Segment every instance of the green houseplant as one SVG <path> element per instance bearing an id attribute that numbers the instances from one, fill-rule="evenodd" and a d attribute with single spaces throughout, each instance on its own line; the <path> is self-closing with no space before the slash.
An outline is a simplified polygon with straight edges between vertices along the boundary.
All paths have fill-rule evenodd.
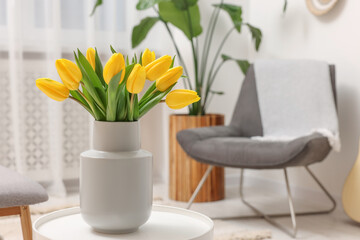
<path id="1" fill-rule="evenodd" d="M 154 10 L 155 15 L 146 17 L 137 25 L 133 28 L 131 40 L 133 48 L 138 46 L 146 37 L 155 24 L 159 22 L 163 24 L 174 46 L 179 62 L 184 68 L 184 72 L 187 77 L 185 80 L 185 87 L 195 91 L 201 97 L 201 101 L 189 105 L 189 115 L 206 115 L 208 107 L 213 95 L 218 94 L 223 94 L 223 92 L 215 91 L 212 87 L 218 73 L 224 63 L 230 60 L 236 61 L 242 72 L 245 74 L 250 63 L 244 59 L 237 59 L 221 53 L 222 49 L 229 37 L 234 32 L 241 33 L 244 26 L 249 29 L 254 41 L 255 49 L 258 50 L 262 39 L 262 34 L 259 28 L 254 27 L 249 23 L 243 21 L 242 16 L 242 7 L 240 6 L 226 3 L 222 0 L 217 4 L 213 5 L 214 9 L 205 32 L 200 21 L 200 12 L 198 0 L 139 0 L 136 6 L 137 10 L 141 11 L 151 8 Z M 175 40 L 172 31 L 172 26 L 182 31 L 189 41 L 189 47 L 191 48 L 193 57 L 194 75 L 190 75 L 185 60 L 181 54 L 181 50 Z M 212 44 L 219 16 L 221 11 L 225 12 L 231 18 L 233 25 L 224 37 L 219 46 L 213 48 Z M 204 33 L 205 35 L 204 42 L 201 47 L 199 41 L 199 37 Z M 216 50 L 213 60 L 208 58 L 211 50 Z M 102 0 L 98 0 L 94 7 L 94 12 L 96 8 L 102 4 Z"/>
<path id="2" fill-rule="evenodd" d="M 224 3 L 224 0 L 219 0 L 219 4 L 215 4 L 210 19 L 204 32 L 201 24 L 199 4 L 198 0 L 138 0 L 136 7 L 138 11 L 153 9 L 154 15 L 143 18 L 133 29 L 131 39 L 133 49 L 137 47 L 147 36 L 156 24 L 162 24 L 173 44 L 176 51 L 176 57 L 184 69 L 184 73 L 187 77 L 184 81 L 185 87 L 194 91 L 200 96 L 202 100 L 188 106 L 189 110 L 189 115 L 170 115 L 170 121 L 169 158 L 170 180 L 169 198 L 187 202 L 206 168 L 203 164 L 194 161 L 186 155 L 176 141 L 177 132 L 187 128 L 204 127 L 224 124 L 224 115 L 218 114 L 208 114 L 207 109 L 214 95 L 220 95 L 224 92 L 213 90 L 213 84 L 219 71 L 226 61 L 235 61 L 245 75 L 250 63 L 245 59 L 236 59 L 221 52 L 230 35 L 234 33 L 241 33 L 244 28 L 248 28 L 254 42 L 255 49 L 258 50 L 262 39 L 262 34 L 260 30 L 252 25 L 243 21 L 241 6 Z M 198 202 L 219 200 L 224 198 L 224 169 L 216 166 L 208 180 L 211 184 L 205 184 L 195 201 Z M 219 46 L 214 46 L 213 41 L 219 17 L 222 12 L 230 17 L 233 25 L 224 36 Z M 188 40 L 192 55 L 192 61 L 183 57 L 182 52 L 175 39 L 173 33 L 174 27 L 182 31 Z M 193 64 L 194 74 L 190 74 L 187 64 Z M 102 4 L 102 0 L 98 0 L 94 6 L 94 10 Z M 205 34 L 204 38 L 200 40 L 201 34 Z M 214 50 L 214 54 L 209 53 Z M 210 59 L 210 55 L 215 57 Z"/>

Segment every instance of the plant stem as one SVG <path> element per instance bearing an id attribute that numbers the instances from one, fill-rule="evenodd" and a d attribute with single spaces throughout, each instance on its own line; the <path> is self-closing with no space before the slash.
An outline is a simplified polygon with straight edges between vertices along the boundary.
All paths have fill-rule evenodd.
<path id="1" fill-rule="evenodd" d="M 203 106 L 205 109 L 202 110 L 204 111 L 206 110 L 205 105 L 206 107 L 207 98 L 208 100 L 208 95 L 210 91 L 212 85 L 214 81 L 217 74 L 222 66 L 225 62 L 224 59 L 218 66 L 215 71 L 213 75 L 214 76 L 210 76 L 212 77 L 208 79 L 208 83 L 206 89 L 205 97 L 204 99 Z"/>
<path id="2" fill-rule="evenodd" d="M 210 33 L 208 37 L 209 37 L 208 44 L 207 46 L 204 46 L 205 57 L 204 60 L 203 68 L 204 75 L 205 75 L 209 53 L 212 42 L 215 29 L 220 12 L 220 7 L 219 7 L 215 9 L 217 10 L 216 11 L 213 22 L 212 24 Z M 220 5 L 222 5 L 224 1 L 225 0 L 221 0 Z"/>
<path id="3" fill-rule="evenodd" d="M 207 47 L 206 47 L 208 43 L 210 32 L 210 31 L 212 24 L 213 20 L 214 22 L 214 17 L 216 12 L 216 8 L 215 7 L 211 15 L 208 27 L 206 33 L 203 49 L 201 59 L 201 74 L 200 78 L 202 82 L 205 72 L 205 61 L 206 51 L 205 51 Z"/>
<path id="4" fill-rule="evenodd" d="M 214 57 L 210 70 L 208 78 L 209 77 L 210 77 L 214 68 L 216 62 L 223 47 L 226 41 L 230 35 L 235 29 L 235 27 L 234 27 L 229 30 L 220 44 L 218 49 Z"/>

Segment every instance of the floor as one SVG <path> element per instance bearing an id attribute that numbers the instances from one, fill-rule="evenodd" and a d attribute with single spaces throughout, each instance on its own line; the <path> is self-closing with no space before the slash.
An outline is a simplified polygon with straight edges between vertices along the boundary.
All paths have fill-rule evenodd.
<path id="1" fill-rule="evenodd" d="M 360 225 L 350 220 L 344 213 L 340 203 L 337 208 L 333 213 L 325 215 L 297 217 L 298 230 L 297 239 L 320 240 L 324 239 L 349 240 L 353 240 L 360 239 Z M 292 239 L 289 235 L 268 223 L 262 219 L 239 219 L 235 220 L 215 220 L 215 233 L 216 239 L 236 240 L 269 239 L 281 240 Z M 245 192 L 247 200 L 253 203 L 265 212 L 271 213 L 288 211 L 286 192 L 280 190 L 283 186 L 271 186 L 254 180 L 245 185 Z M 199 211 L 211 217 L 246 215 L 252 214 L 251 210 L 241 203 L 239 196 L 238 186 L 235 184 L 227 184 L 225 200 L 209 203 L 194 203 L 191 210 Z M 317 192 L 313 192 L 302 189 L 293 189 L 295 210 L 323 209 L 331 205 L 327 199 Z M 63 208 L 78 205 L 78 196 L 75 190 L 66 200 L 54 199 L 43 205 L 32 209 L 37 213 L 56 210 L 57 207 Z M 172 201 L 167 198 L 167 186 L 163 184 L 158 184 L 154 186 L 154 195 L 156 203 L 170 205 L 180 207 L 185 207 L 187 203 Z M 277 218 L 278 222 L 289 228 L 291 227 L 290 218 Z M 16 225 L 16 233 L 20 230 L 16 219 L 10 221 L 7 225 Z M 6 226 L 6 219 L 0 217 L 0 230 Z M 229 236 L 240 231 L 242 236 L 249 236 L 238 238 Z M 258 233 L 261 237 L 257 237 Z"/>
<path id="2" fill-rule="evenodd" d="M 335 240 L 353 240 L 360 239 L 360 224 L 353 221 L 345 215 L 340 202 L 340 198 L 336 198 L 338 203 L 335 211 L 330 214 L 311 216 L 301 216 L 297 217 L 297 222 L 298 228 L 297 239 L 316 240 L 334 239 Z M 244 191 L 247 200 L 266 213 L 271 213 L 288 212 L 288 206 L 285 186 L 271 186 L 267 183 L 253 181 L 249 181 L 245 182 Z M 226 192 L 226 199 L 221 201 L 209 203 L 194 203 L 191 209 L 205 214 L 211 217 L 215 217 L 226 216 L 224 217 L 236 216 L 253 215 L 252 211 L 240 201 L 238 186 L 234 184 L 228 185 Z M 215 221 L 215 233 L 237 232 L 236 230 L 246 231 L 269 230 L 273 239 L 280 240 L 292 239 L 290 236 L 262 219 L 237 219 L 237 220 Z M 317 210 L 323 210 L 331 206 L 329 200 L 319 192 L 315 192 L 303 189 L 293 189 L 294 206 L 296 211 Z M 176 206 L 185 207 L 187 203 L 181 203 L 169 200 L 166 197 L 167 192 L 165 186 L 156 186 L 153 191 L 163 195 L 167 204 Z M 277 218 L 277 221 L 291 230 L 291 222 L 290 218 Z M 273 191 L 274 187 L 278 191 Z"/>

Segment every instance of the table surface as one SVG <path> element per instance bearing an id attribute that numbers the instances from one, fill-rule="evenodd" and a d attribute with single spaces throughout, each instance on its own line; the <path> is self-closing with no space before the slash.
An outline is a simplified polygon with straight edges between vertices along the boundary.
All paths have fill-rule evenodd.
<path id="1" fill-rule="evenodd" d="M 213 223 L 211 219 L 202 214 L 184 209 L 166 206 L 154 205 L 151 216 L 147 223 L 140 227 L 138 231 L 133 233 L 112 235 L 94 232 L 91 227 L 84 222 L 80 214 L 80 208 L 78 207 L 61 210 L 43 216 L 33 223 L 33 227 L 35 240 L 77 240 L 81 239 L 92 240 L 103 240 L 122 239 L 131 240 L 135 239 L 150 240 L 207 240 L 212 240 L 213 236 Z"/>

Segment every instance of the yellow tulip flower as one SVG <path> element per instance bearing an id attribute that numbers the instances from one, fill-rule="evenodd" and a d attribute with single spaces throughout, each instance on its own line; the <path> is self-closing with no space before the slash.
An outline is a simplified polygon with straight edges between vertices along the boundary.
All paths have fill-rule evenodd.
<path id="1" fill-rule="evenodd" d="M 36 80 L 36 85 L 41 91 L 54 100 L 59 101 L 63 101 L 69 97 L 69 89 L 63 84 L 53 80 L 46 78 L 41 78 Z"/>
<path id="2" fill-rule="evenodd" d="M 195 91 L 183 89 L 178 89 L 170 92 L 167 96 L 165 101 L 169 108 L 174 109 L 180 109 L 185 107 L 191 104 L 200 100 L 200 98 Z"/>
<path id="3" fill-rule="evenodd" d="M 114 53 L 110 58 L 104 67 L 103 74 L 104 79 L 107 84 L 109 84 L 110 80 L 117 74 L 121 71 L 122 71 L 120 82 L 120 83 L 123 81 L 125 73 L 125 61 L 123 55 L 120 53 Z"/>
<path id="4" fill-rule="evenodd" d="M 143 88 L 146 80 L 146 72 L 144 67 L 139 64 L 136 64 L 132 70 L 132 71 L 129 76 L 126 83 L 126 87 L 129 93 L 137 94 L 142 91 Z"/>
<path id="5" fill-rule="evenodd" d="M 93 48 L 88 48 L 86 53 L 86 57 L 87 61 L 88 61 L 94 70 L 95 70 L 95 49 Z"/>
<path id="6" fill-rule="evenodd" d="M 66 87 L 70 90 L 77 90 L 79 87 L 79 82 L 80 82 L 82 78 L 82 74 L 80 70 L 76 64 L 69 60 L 65 59 L 58 59 L 55 64 L 57 69 L 57 71 L 62 81 Z"/>
<path id="7" fill-rule="evenodd" d="M 171 86 L 176 83 L 178 79 L 182 76 L 183 72 L 183 68 L 180 66 L 173 68 L 167 70 L 167 72 L 158 79 L 156 81 L 156 88 L 160 91 L 162 92 L 166 90 Z"/>
<path id="8" fill-rule="evenodd" d="M 145 66 L 149 64 L 150 63 L 155 60 L 155 52 L 153 51 L 151 52 L 147 47 L 142 55 L 142 65 Z"/>
<path id="9" fill-rule="evenodd" d="M 170 56 L 169 55 L 165 55 L 153 61 L 147 65 L 145 67 L 146 72 L 148 80 L 153 81 L 161 77 L 169 68 L 172 62 L 172 60 Z"/>

